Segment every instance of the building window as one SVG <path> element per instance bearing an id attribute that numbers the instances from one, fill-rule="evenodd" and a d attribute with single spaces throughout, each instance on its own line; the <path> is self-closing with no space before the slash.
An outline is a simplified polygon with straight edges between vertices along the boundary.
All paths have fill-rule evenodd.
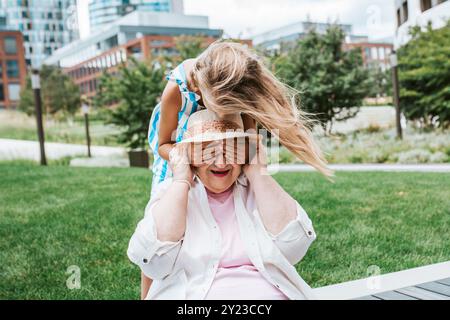
<path id="1" fill-rule="evenodd" d="M 9 98 L 9 100 L 14 101 L 18 101 L 20 98 L 20 84 L 12 83 L 10 84 L 8 84 Z"/>
<path id="2" fill-rule="evenodd" d="M 376 47 L 371 47 L 371 55 L 372 59 L 373 59 L 377 60 L 378 58 L 378 51 Z"/>
<path id="3" fill-rule="evenodd" d="M 385 51 L 384 47 L 379 47 L 378 52 L 379 50 L 378 55 L 379 59 L 381 60 L 385 60 Z"/>
<path id="4" fill-rule="evenodd" d="M 397 21 L 398 27 L 400 26 L 408 20 L 408 1 L 404 0 L 402 4 L 397 10 Z"/>
<path id="5" fill-rule="evenodd" d="M 6 54 L 17 54 L 17 42 L 15 37 L 5 37 L 4 40 L 4 50 Z"/>
<path id="6" fill-rule="evenodd" d="M 387 47 L 389 48 L 386 48 L 386 56 L 388 56 L 389 57 L 391 53 L 391 48 Z"/>
<path id="7" fill-rule="evenodd" d="M 0 83 L 0 101 L 4 101 L 5 99 L 4 91 L 4 87 L 3 83 Z"/>
<path id="8" fill-rule="evenodd" d="M 16 60 L 7 60 L 7 77 L 10 78 L 19 78 L 19 68 L 18 61 Z"/>
<path id="9" fill-rule="evenodd" d="M 371 57 L 370 52 L 370 48 L 367 47 L 363 50 L 365 50 L 365 55 L 366 59 L 370 59 Z"/>
<path id="10" fill-rule="evenodd" d="M 403 19 L 402 23 L 406 22 L 408 19 L 408 2 L 406 1 L 404 1 L 402 5 L 403 17 Z"/>
<path id="11" fill-rule="evenodd" d="M 432 1 L 430 0 L 421 0 L 421 8 L 422 12 L 423 12 L 431 8 L 432 6 Z"/>

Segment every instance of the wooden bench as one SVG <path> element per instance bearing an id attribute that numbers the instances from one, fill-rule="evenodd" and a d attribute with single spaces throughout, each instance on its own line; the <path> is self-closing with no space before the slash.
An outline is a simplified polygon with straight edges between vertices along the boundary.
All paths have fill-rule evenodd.
<path id="1" fill-rule="evenodd" d="M 450 261 L 439 263 L 415 268 L 366 278 L 322 287 L 313 289 L 317 299 L 346 300 L 348 299 L 361 300 L 450 300 Z"/>

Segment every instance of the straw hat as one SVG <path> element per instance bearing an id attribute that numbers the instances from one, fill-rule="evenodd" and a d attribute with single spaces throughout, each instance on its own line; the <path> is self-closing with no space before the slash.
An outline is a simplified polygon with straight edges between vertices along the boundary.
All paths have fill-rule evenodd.
<path id="1" fill-rule="evenodd" d="M 207 109 L 194 112 L 189 118 L 187 128 L 181 141 L 176 144 L 181 144 L 197 142 L 202 142 L 245 137 L 257 137 L 256 133 L 248 133 L 244 132 L 244 127 L 241 115 L 237 114 L 227 115 L 223 117 L 218 117 L 217 114 Z"/>

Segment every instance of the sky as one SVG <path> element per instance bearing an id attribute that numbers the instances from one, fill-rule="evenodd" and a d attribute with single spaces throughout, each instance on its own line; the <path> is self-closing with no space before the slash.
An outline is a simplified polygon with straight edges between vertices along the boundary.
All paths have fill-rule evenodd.
<path id="1" fill-rule="evenodd" d="M 279 27 L 300 21 L 309 20 L 313 22 L 336 22 L 353 24 L 353 33 L 357 35 L 368 35 L 371 40 L 382 39 L 392 37 L 395 31 L 395 17 L 394 0 L 184 0 L 185 14 L 200 15 L 208 15 L 210 27 L 224 30 L 226 36 L 248 38 L 254 35 Z M 77 0 L 80 29 L 80 33 L 82 37 L 89 35 L 88 0 Z"/>

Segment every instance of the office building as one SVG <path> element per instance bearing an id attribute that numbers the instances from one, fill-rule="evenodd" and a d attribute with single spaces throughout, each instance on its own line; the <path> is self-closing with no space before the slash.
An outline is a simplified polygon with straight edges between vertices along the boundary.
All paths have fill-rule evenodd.
<path id="1" fill-rule="evenodd" d="M 306 35 L 309 31 L 313 29 L 322 34 L 326 32 L 326 30 L 333 24 L 327 23 L 318 23 L 306 21 L 307 22 L 298 22 L 270 30 L 252 37 L 253 42 L 255 46 L 258 46 L 269 53 L 282 52 L 289 49 L 300 39 Z M 347 37 L 356 38 L 359 36 L 352 35 L 352 26 L 347 24 L 338 24 L 338 26 L 342 28 Z"/>
<path id="2" fill-rule="evenodd" d="M 22 32 L 15 30 L 7 30 L 6 26 L 0 23 L 0 109 L 5 109 L 15 108 L 17 105 L 19 100 L 21 88 L 25 85 L 26 77 L 26 68 L 24 54 L 23 39 Z"/>
<path id="3" fill-rule="evenodd" d="M 90 27 L 91 31 L 95 31 L 97 28 L 116 21 L 117 19 L 134 11 L 165 12 L 169 12 L 183 14 L 183 0 L 90 0 L 89 5 L 89 13 Z"/>
<path id="4" fill-rule="evenodd" d="M 94 95 L 98 87 L 98 81 L 104 71 L 113 72 L 122 63 L 126 62 L 131 55 L 139 60 L 149 59 L 153 56 L 164 55 L 178 55 L 175 44 L 176 37 L 184 35 L 199 36 L 203 37 L 205 46 L 222 37 L 223 31 L 219 29 L 210 29 L 207 16 L 186 15 L 173 13 L 134 11 L 110 24 L 102 27 L 98 31 L 87 38 L 76 41 L 58 50 L 44 62 L 47 64 L 59 66 L 78 84 L 82 93 L 88 96 Z M 251 40 L 242 41 L 251 46 Z"/>
<path id="5" fill-rule="evenodd" d="M 410 27 L 417 26 L 425 27 L 430 21 L 433 28 L 436 29 L 444 27 L 450 17 L 450 1 L 446 0 L 395 0 L 396 16 L 397 29 L 396 30 L 394 42 L 394 47 L 397 48 L 407 43 L 411 38 L 409 31 Z"/>
<path id="6" fill-rule="evenodd" d="M 378 68 L 384 71 L 390 68 L 390 56 L 393 49 L 393 44 L 390 42 L 375 42 L 364 41 L 360 42 L 353 42 L 344 44 L 344 48 L 349 49 L 353 49 L 358 48 L 361 52 L 364 68 L 371 69 Z"/>
<path id="7" fill-rule="evenodd" d="M 41 66 L 43 60 L 59 48 L 78 38 L 78 28 L 77 19 L 76 0 L 0 0 L 0 15 L 6 18 L 7 27 L 11 29 L 21 31 L 23 36 L 26 64 L 37 68 Z"/>

